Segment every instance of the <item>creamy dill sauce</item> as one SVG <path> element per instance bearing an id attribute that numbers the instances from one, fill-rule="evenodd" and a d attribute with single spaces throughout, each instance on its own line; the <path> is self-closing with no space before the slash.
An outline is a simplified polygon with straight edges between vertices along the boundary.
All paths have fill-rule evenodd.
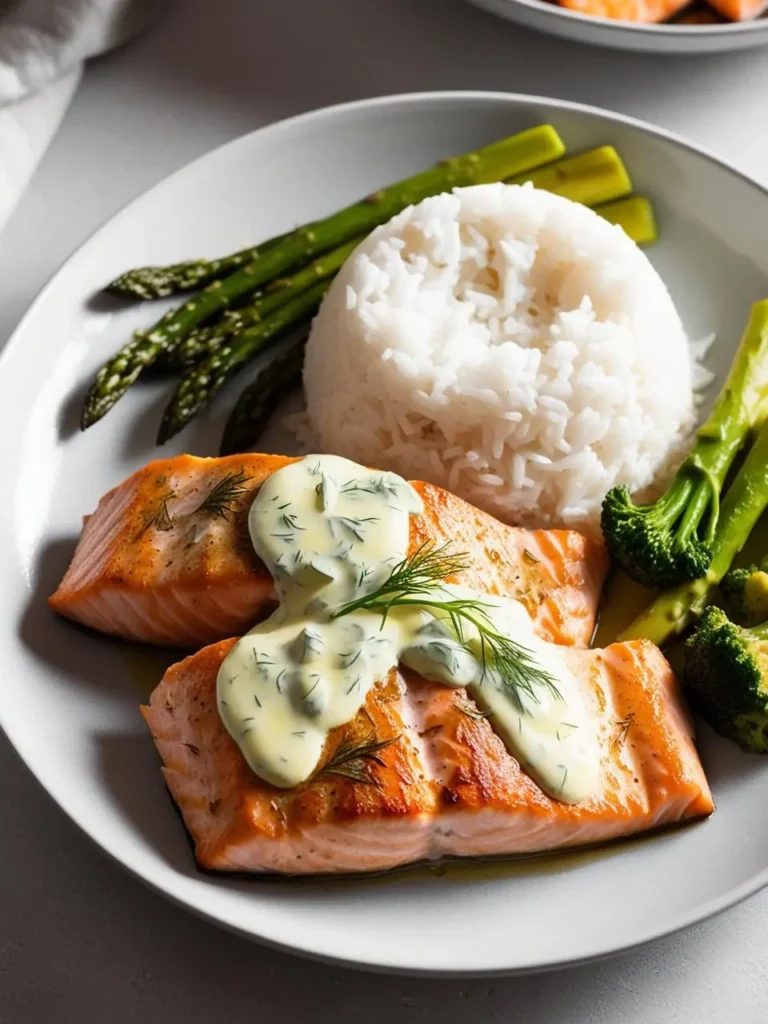
<path id="1" fill-rule="evenodd" d="M 355 718 L 372 686 L 400 661 L 429 679 L 451 686 L 467 687 L 508 748 L 544 790 L 563 802 L 578 802 L 593 793 L 601 761 L 598 741 L 578 686 L 556 648 L 538 639 L 526 609 L 517 601 L 485 596 L 450 584 L 435 585 L 434 596 L 438 601 L 467 598 L 482 602 L 486 620 L 500 635 L 514 639 L 530 662 L 548 674 L 553 686 L 510 687 L 483 655 L 479 628 L 465 621 L 461 640 L 446 612 L 437 607 L 392 607 L 385 619 L 380 610 L 359 609 L 334 617 L 344 606 L 378 590 L 408 553 L 410 516 L 424 510 L 419 495 L 400 476 L 370 470 L 337 456 L 309 456 L 274 473 L 261 488 L 248 515 L 253 546 L 272 574 L 280 604 L 275 613 L 240 640 L 222 664 L 216 685 L 221 719 L 255 773 L 275 786 L 289 788 L 308 780 L 317 769 L 329 731 Z"/>

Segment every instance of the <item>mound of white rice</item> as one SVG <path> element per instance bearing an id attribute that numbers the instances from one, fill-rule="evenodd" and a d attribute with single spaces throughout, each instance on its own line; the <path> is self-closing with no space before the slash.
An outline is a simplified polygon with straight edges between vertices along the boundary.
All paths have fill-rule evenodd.
<path id="1" fill-rule="evenodd" d="M 423 201 L 375 231 L 354 253 L 335 280 L 313 325 L 304 366 L 307 409 L 316 444 L 323 450 L 442 485 L 511 523 L 596 528 L 602 496 L 619 482 L 639 493 L 648 487 L 674 456 L 694 421 L 693 364 L 685 332 L 666 287 L 641 250 L 623 232 L 584 207 L 535 188 L 496 184 L 463 189 Z"/>

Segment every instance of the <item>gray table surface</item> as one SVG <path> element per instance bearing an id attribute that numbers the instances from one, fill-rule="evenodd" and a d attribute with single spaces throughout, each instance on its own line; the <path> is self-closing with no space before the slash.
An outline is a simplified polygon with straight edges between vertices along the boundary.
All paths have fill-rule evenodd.
<path id="1" fill-rule="evenodd" d="M 15 215 L 0 238 L 0 344 L 4 342 L 36 292 L 71 250 L 120 206 L 179 166 L 220 143 L 272 121 L 314 107 L 377 94 L 451 88 L 495 89 L 552 95 L 607 106 L 686 133 L 757 177 L 768 182 L 768 51 L 704 58 L 632 56 L 569 45 L 518 29 L 453 0 L 179 0 L 156 32 L 92 64 L 59 133 Z M 304 961 L 229 936 L 167 903 L 109 861 L 63 817 L 1 737 L 2 827 L 0 834 L 0 1022 L 102 1024 L 282 1021 L 397 1022 L 428 1020 L 453 1024 L 498 1021 L 532 1024 L 636 1024 L 730 1022 L 753 1024 L 768 1021 L 768 894 L 763 893 L 710 922 L 613 961 L 546 975 L 490 981 L 440 981 L 370 975 Z"/>

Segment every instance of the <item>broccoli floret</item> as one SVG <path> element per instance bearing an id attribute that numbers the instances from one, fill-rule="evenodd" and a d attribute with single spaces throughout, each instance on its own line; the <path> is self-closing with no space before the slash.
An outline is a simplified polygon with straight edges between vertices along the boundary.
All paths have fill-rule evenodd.
<path id="1" fill-rule="evenodd" d="M 679 469 L 666 492 L 652 505 L 636 505 L 626 487 L 615 487 L 608 492 L 602 508 L 602 530 L 611 555 L 633 579 L 649 587 L 667 588 L 705 575 L 712 561 L 712 544 L 720 513 L 720 495 L 731 465 L 753 429 L 764 420 L 768 402 L 768 299 L 755 304 L 727 379 L 708 420 L 698 431 L 694 447 Z"/>
<path id="2" fill-rule="evenodd" d="M 724 578 L 720 585 L 725 607 L 732 618 L 742 625 L 754 625 L 768 620 L 768 567 L 764 561 L 760 566 L 754 565 L 747 568 L 732 569 Z"/>
<path id="3" fill-rule="evenodd" d="M 768 753 L 768 622 L 754 628 L 745 628 L 733 623 L 721 609 L 711 605 L 705 612 L 697 628 L 685 644 L 684 686 L 689 690 L 704 718 L 722 735 L 731 739 L 747 752 Z"/>
<path id="4" fill-rule="evenodd" d="M 696 579 L 704 575 L 711 561 L 711 533 L 715 518 L 710 507 L 705 537 L 698 536 L 701 522 L 696 513 L 700 504 L 710 505 L 709 496 L 714 492 L 708 480 L 699 482 L 688 471 L 688 467 L 683 467 L 666 493 L 654 505 L 635 505 L 626 486 L 616 487 L 609 491 L 603 503 L 601 525 L 609 551 L 630 576 L 647 587 L 668 588 L 683 580 Z"/>
<path id="5" fill-rule="evenodd" d="M 682 632 L 699 618 L 707 607 L 715 602 L 717 587 L 729 571 L 735 558 L 743 548 L 768 505 L 768 420 L 763 425 L 745 459 L 723 499 L 718 526 L 712 547 L 712 559 L 706 574 L 697 579 L 684 582 L 662 593 L 622 631 L 618 640 L 648 639 L 660 646 Z"/>

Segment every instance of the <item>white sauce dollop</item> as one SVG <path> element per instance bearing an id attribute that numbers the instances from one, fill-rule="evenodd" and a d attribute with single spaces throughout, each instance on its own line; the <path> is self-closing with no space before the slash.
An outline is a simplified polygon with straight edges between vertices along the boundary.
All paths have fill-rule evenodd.
<path id="1" fill-rule="evenodd" d="M 575 803 L 588 797 L 596 786 L 600 762 L 599 744 L 579 687 L 556 647 L 537 638 L 525 607 L 516 601 L 482 595 L 447 583 L 436 587 L 432 596 L 439 602 L 466 598 L 483 603 L 485 619 L 499 634 L 514 640 L 530 663 L 545 672 L 553 684 L 511 687 L 483 654 L 479 630 L 465 621 L 460 638 L 446 612 L 419 604 L 392 608 L 385 618 L 380 610 L 358 609 L 335 618 L 341 607 L 377 590 L 409 552 L 409 516 L 423 511 L 422 501 L 410 484 L 394 474 L 372 471 L 337 456 L 309 456 L 274 473 L 261 488 L 250 511 L 249 527 L 255 550 L 272 573 L 280 605 L 276 612 L 241 639 L 222 664 L 217 685 L 219 711 L 225 725 L 254 772 L 275 786 L 289 788 L 308 780 L 317 769 L 330 730 L 354 719 L 372 686 L 401 661 L 427 678 L 452 686 L 468 687 L 509 750 L 547 793 L 564 802 Z"/>

